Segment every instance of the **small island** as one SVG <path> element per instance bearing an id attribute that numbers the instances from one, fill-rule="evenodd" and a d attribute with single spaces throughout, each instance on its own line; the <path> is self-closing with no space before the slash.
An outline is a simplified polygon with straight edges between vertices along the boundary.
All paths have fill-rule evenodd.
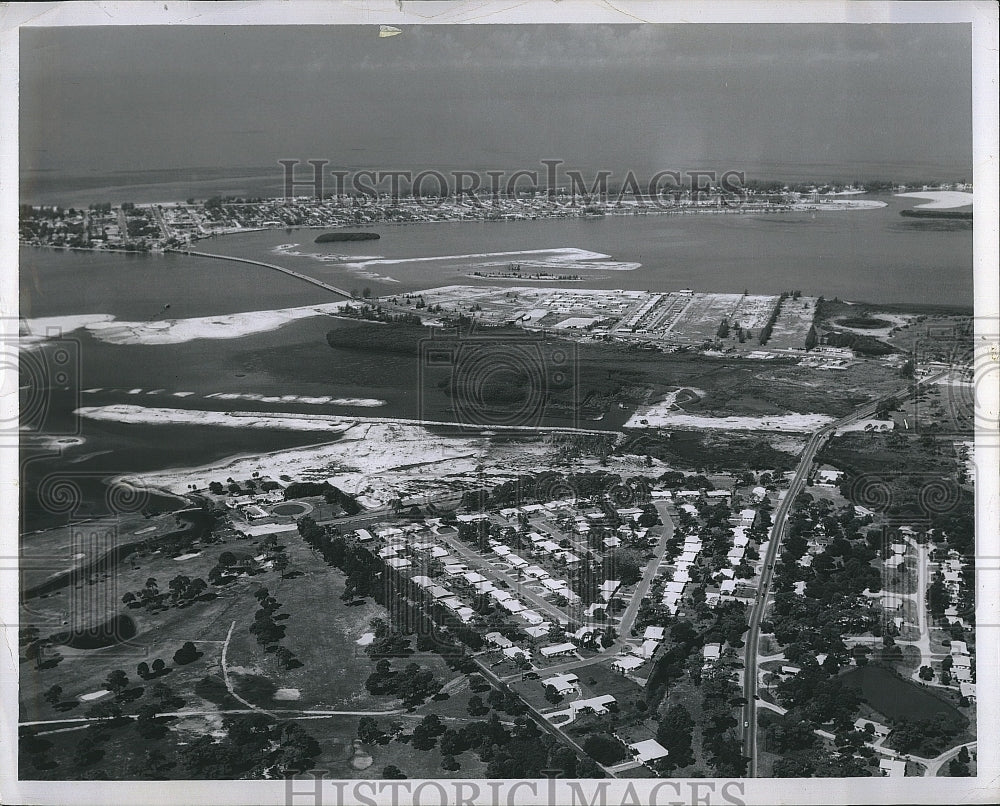
<path id="1" fill-rule="evenodd" d="M 321 234 L 315 239 L 314 243 L 326 243 L 348 241 L 356 241 L 375 240 L 380 239 L 380 234 L 372 232 L 331 232 Z"/>

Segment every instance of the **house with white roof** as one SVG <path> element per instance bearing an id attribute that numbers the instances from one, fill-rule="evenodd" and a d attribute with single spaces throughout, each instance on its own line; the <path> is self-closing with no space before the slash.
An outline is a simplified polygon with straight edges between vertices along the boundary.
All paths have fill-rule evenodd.
<path id="1" fill-rule="evenodd" d="M 643 636 L 644 640 L 648 640 L 663 641 L 665 634 L 665 628 L 661 626 L 646 626 Z"/>
<path id="2" fill-rule="evenodd" d="M 581 711 L 590 710 L 597 714 L 603 714 L 608 712 L 610 705 L 616 703 L 616 698 L 612 695 L 601 695 L 586 699 L 577 700 L 569 703 L 571 711 L 575 718 Z"/>
<path id="3" fill-rule="evenodd" d="M 971 668 L 966 666 L 953 666 L 951 672 L 952 676 L 959 684 L 972 682 Z"/>
<path id="4" fill-rule="evenodd" d="M 613 536 L 602 539 L 602 545 L 606 548 L 615 548 L 621 545 L 621 541 L 620 538 Z"/>
<path id="5" fill-rule="evenodd" d="M 511 598 L 500 601 L 499 604 L 505 610 L 512 614 L 516 614 L 526 609 L 527 609 L 520 601 L 515 598 Z"/>
<path id="6" fill-rule="evenodd" d="M 627 745 L 630 751 L 637 761 L 645 765 L 649 764 L 667 756 L 669 751 L 653 738 Z"/>
<path id="7" fill-rule="evenodd" d="M 524 632 L 532 638 L 537 640 L 538 639 L 547 636 L 550 628 L 550 622 L 544 621 L 539 624 L 524 628 Z"/>
<path id="8" fill-rule="evenodd" d="M 629 674 L 645 664 L 645 659 L 634 655 L 624 655 L 615 659 L 611 664 L 612 669 L 622 674 Z"/>
<path id="9" fill-rule="evenodd" d="M 355 534 L 357 539 L 361 542 L 368 542 L 374 540 L 375 536 L 367 529 L 362 528 L 357 530 L 356 530 Z"/>
<path id="10" fill-rule="evenodd" d="M 435 584 L 426 589 L 428 594 L 435 599 L 441 599 L 452 595 L 452 592 L 440 585 Z"/>
<path id="11" fill-rule="evenodd" d="M 425 589 L 430 587 L 436 583 L 430 577 L 423 575 L 417 575 L 412 577 L 411 576 L 411 581 L 419 587 Z"/>
<path id="12" fill-rule="evenodd" d="M 703 656 L 704 662 L 718 660 L 721 656 L 721 643 L 708 643 L 703 646 Z"/>
<path id="13" fill-rule="evenodd" d="M 883 739 L 887 737 L 891 731 L 889 727 L 869 719 L 859 718 L 854 721 L 854 729 L 864 732 L 867 725 L 872 725 L 874 732 L 874 736 L 878 739 Z"/>
<path id="14" fill-rule="evenodd" d="M 560 695 L 565 696 L 565 695 L 578 690 L 579 679 L 577 675 L 569 673 L 559 674 L 541 681 L 544 687 L 552 686 Z"/>
<path id="15" fill-rule="evenodd" d="M 522 569 L 528 566 L 530 564 L 525 560 L 518 556 L 513 554 L 509 554 L 506 559 L 513 568 Z"/>
<path id="16" fill-rule="evenodd" d="M 475 583 L 472 587 L 473 591 L 478 595 L 485 595 L 495 590 L 495 587 L 493 583 L 489 581 Z"/>
<path id="17" fill-rule="evenodd" d="M 616 580 L 605 580 L 600 587 L 600 594 L 605 601 L 610 601 L 610 600 L 621 585 L 620 581 Z"/>
<path id="18" fill-rule="evenodd" d="M 519 655 L 522 655 L 525 659 L 530 661 L 532 656 L 530 651 L 521 648 L 517 646 L 512 646 L 510 647 L 503 648 L 502 653 L 509 659 L 516 660 Z"/>
<path id="19" fill-rule="evenodd" d="M 540 650 L 541 654 L 547 658 L 573 654 L 577 647 L 572 642 L 565 642 L 542 647 Z"/>
<path id="20" fill-rule="evenodd" d="M 652 657 L 660 643 L 659 641 L 651 639 L 643 641 L 641 645 L 633 650 L 636 654 L 645 659 L 649 659 Z"/>
<path id="21" fill-rule="evenodd" d="M 538 625 L 544 623 L 544 618 L 534 610 L 526 609 L 518 613 L 518 617 L 520 618 L 530 625 Z"/>
<path id="22" fill-rule="evenodd" d="M 487 644 L 495 647 L 504 648 L 513 646 L 513 642 L 498 632 L 489 632 L 484 635 L 484 639 Z"/>
<path id="23" fill-rule="evenodd" d="M 385 561 L 388 566 L 397 570 L 409 567 L 413 564 L 409 559 L 394 557 L 396 558 L 390 558 Z"/>
<path id="24" fill-rule="evenodd" d="M 482 513 L 477 513 L 473 514 L 461 514 L 456 516 L 456 520 L 461 523 L 472 523 L 487 520 L 489 519 L 488 514 Z"/>
<path id="25" fill-rule="evenodd" d="M 821 469 L 816 472 L 815 483 L 820 486 L 828 487 L 832 487 L 839 483 L 843 478 L 843 472 L 835 469 Z"/>
<path id="26" fill-rule="evenodd" d="M 568 551 L 562 551 L 557 556 L 558 559 L 563 562 L 566 566 L 571 567 L 578 565 L 581 562 L 581 558 L 572 552 Z"/>
<path id="27" fill-rule="evenodd" d="M 462 575 L 466 582 L 473 584 L 482 582 L 486 581 L 486 577 L 481 574 L 477 572 L 472 571 L 468 571 Z"/>

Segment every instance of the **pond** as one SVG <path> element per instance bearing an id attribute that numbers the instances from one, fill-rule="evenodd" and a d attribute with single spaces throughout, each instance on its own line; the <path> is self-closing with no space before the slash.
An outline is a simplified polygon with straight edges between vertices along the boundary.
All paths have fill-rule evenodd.
<path id="1" fill-rule="evenodd" d="M 939 715 L 944 715 L 957 726 L 963 727 L 969 722 L 953 705 L 925 689 L 898 676 L 888 669 L 878 666 L 866 666 L 849 671 L 840 677 L 844 684 L 859 689 L 870 706 L 891 719 L 907 718 L 912 720 L 933 718 Z"/>

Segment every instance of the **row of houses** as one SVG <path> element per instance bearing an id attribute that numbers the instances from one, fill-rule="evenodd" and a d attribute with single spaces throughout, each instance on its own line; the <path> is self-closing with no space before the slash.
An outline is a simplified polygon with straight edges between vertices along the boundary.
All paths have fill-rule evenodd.
<path id="1" fill-rule="evenodd" d="M 637 645 L 632 645 L 620 656 L 612 662 L 611 667 L 614 671 L 627 676 L 635 674 L 637 670 L 645 665 L 646 661 L 650 660 L 653 656 L 665 637 L 665 627 L 651 625 L 646 627 L 641 642 Z"/>
<path id="2" fill-rule="evenodd" d="M 961 695 L 975 699 L 975 685 L 972 681 L 972 659 L 965 641 L 952 640 L 950 650 L 952 678 L 958 682 Z M 962 685 L 966 687 L 962 692 Z"/>

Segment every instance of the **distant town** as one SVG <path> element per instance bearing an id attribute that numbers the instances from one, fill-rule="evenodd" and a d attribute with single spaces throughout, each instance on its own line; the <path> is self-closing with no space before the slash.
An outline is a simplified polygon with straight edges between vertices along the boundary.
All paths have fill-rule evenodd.
<path id="1" fill-rule="evenodd" d="M 703 191 L 679 190 L 651 199 L 626 190 L 611 194 L 582 196 L 566 188 L 531 191 L 516 195 L 469 194 L 419 198 L 379 194 L 316 198 L 311 196 L 271 199 L 216 196 L 203 201 L 169 202 L 148 204 L 97 202 L 85 208 L 21 205 L 18 236 L 23 244 L 64 248 L 144 252 L 171 249 L 219 235 L 271 229 L 334 228 L 450 221 L 516 221 L 616 215 L 759 214 L 807 210 L 835 210 L 882 203 L 854 198 L 869 193 L 954 190 L 968 192 L 973 188 L 968 183 L 833 185 L 788 185 L 777 182 L 760 182 L 734 193 L 715 187 Z"/>

